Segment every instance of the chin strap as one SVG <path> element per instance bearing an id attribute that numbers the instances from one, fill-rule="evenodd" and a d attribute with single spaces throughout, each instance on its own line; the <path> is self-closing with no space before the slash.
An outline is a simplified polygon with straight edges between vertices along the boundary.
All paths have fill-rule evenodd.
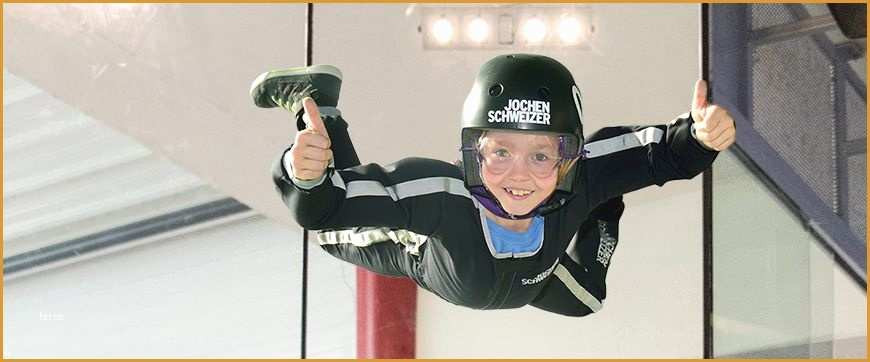
<path id="1" fill-rule="evenodd" d="M 571 196 L 558 191 L 554 192 L 549 198 L 537 206 L 529 213 L 522 215 L 514 215 L 505 211 L 495 196 L 483 186 L 477 186 L 469 189 L 472 196 L 480 202 L 487 210 L 500 217 L 517 220 L 520 219 L 527 219 L 554 211 L 565 204 Z"/>
<path id="2" fill-rule="evenodd" d="M 525 215 L 513 215 L 504 210 L 497 199 L 483 186 L 470 188 L 470 193 L 488 210 L 497 216 L 510 219 L 527 219 L 536 215 L 535 210 Z"/>

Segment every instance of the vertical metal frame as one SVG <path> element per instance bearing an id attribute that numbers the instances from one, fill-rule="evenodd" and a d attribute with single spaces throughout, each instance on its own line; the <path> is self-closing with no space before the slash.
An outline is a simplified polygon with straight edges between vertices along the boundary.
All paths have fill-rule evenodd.
<path id="1" fill-rule="evenodd" d="M 713 358 L 713 336 L 712 323 L 713 301 L 713 256 L 712 191 L 712 167 L 702 173 L 702 211 L 703 263 L 703 358 Z M 708 81 L 708 97 L 712 97 L 711 81 L 709 71 L 709 36 L 710 4 L 705 3 L 700 5 L 700 66 L 701 78 Z"/>
<path id="2" fill-rule="evenodd" d="M 308 252 L 309 234 L 308 230 L 303 228 L 302 233 L 303 238 L 302 247 L 301 306 L 301 317 L 300 326 L 301 330 L 300 347 L 300 359 L 306 359 L 306 350 L 307 340 L 306 336 L 307 326 L 307 283 L 308 261 Z M 313 3 L 307 3 L 306 9 L 305 46 L 306 56 L 305 65 L 309 66 L 313 65 Z"/>
<path id="3" fill-rule="evenodd" d="M 834 150 L 833 158 L 834 162 L 834 203 L 833 212 L 838 215 L 844 220 L 849 220 L 849 193 L 848 170 L 847 160 L 849 155 L 845 151 L 845 147 L 847 140 L 847 136 L 846 123 L 848 122 L 846 104 L 846 90 L 847 82 L 844 81 L 844 74 L 843 67 L 848 66 L 840 62 L 833 62 L 831 66 L 831 93 L 834 112 L 832 122 L 831 133 Z"/>

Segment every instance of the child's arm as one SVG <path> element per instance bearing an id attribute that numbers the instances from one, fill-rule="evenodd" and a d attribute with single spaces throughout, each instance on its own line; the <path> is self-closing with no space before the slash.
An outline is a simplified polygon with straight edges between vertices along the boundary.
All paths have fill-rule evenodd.
<path id="1" fill-rule="evenodd" d="M 610 198 L 654 184 L 661 186 L 669 180 L 690 179 L 709 167 L 715 159 L 719 151 L 727 149 L 735 140 L 734 120 L 725 108 L 707 102 L 707 86 L 705 81 L 699 80 L 695 85 L 691 112 L 681 115 L 666 125 L 635 127 L 607 127 L 590 136 L 584 148 L 588 159 L 585 163 L 585 176 L 577 179 L 587 182 L 591 206 Z"/>
<path id="2" fill-rule="evenodd" d="M 587 160 L 582 164 L 585 169 L 586 180 L 592 205 L 614 197 L 654 184 L 661 186 L 668 181 L 679 179 L 690 179 L 699 174 L 710 166 L 719 152 L 704 148 L 691 134 L 692 118 L 687 112 L 666 125 L 625 127 L 606 127 L 590 136 L 585 147 Z"/>

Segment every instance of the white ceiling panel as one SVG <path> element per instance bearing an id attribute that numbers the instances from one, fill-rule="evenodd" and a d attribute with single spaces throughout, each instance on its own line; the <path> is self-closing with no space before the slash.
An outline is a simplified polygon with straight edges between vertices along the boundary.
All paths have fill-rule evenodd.
<path id="1" fill-rule="evenodd" d="M 4 207 L 3 214 L 4 258 L 14 255 L 225 197 L 197 177 L 164 158 L 157 155 L 130 137 L 109 127 L 68 105 L 25 80 L 4 69 L 4 179 Z"/>

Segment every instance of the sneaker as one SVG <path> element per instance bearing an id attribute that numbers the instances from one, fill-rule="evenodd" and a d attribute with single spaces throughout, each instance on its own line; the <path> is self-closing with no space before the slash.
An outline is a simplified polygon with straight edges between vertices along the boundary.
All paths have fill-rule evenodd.
<path id="1" fill-rule="evenodd" d="M 337 67 L 329 65 L 314 65 L 307 67 L 301 67 L 270 71 L 261 74 L 253 81 L 250 92 L 254 102 L 259 107 L 265 108 L 280 107 L 285 109 L 296 115 L 302 110 L 301 100 L 309 96 L 313 98 L 319 107 L 337 107 L 342 77 L 341 71 Z"/>

